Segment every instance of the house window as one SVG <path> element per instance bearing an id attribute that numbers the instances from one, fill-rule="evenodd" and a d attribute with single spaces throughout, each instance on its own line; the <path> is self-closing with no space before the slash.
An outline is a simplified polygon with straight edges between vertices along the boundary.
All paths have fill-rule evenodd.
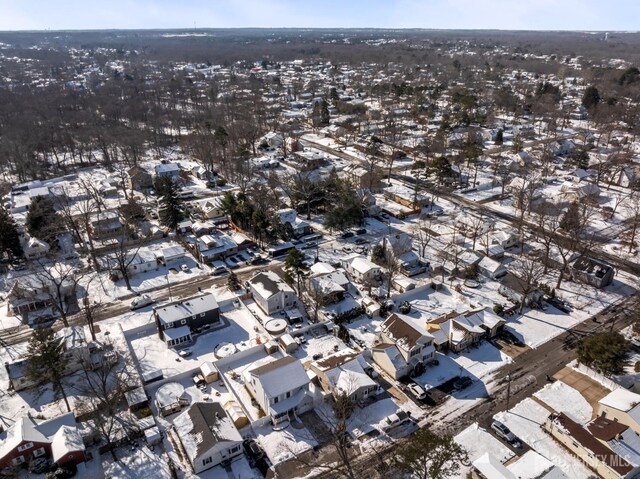
<path id="1" fill-rule="evenodd" d="M 234 447 L 230 449 L 230 453 L 232 454 L 238 452 L 240 448 L 241 447 L 237 445 L 235 446 Z"/>
<path id="2" fill-rule="evenodd" d="M 185 325 L 186 323 L 186 319 L 182 319 L 180 323 L 181 325 Z"/>
<path id="3" fill-rule="evenodd" d="M 275 397 L 274 400 L 274 404 L 277 404 L 279 401 L 279 397 Z"/>
<path id="4" fill-rule="evenodd" d="M 412 357 L 418 355 L 421 351 L 421 349 L 420 348 L 416 348 L 410 352 L 410 357 Z"/>
<path id="5" fill-rule="evenodd" d="M 18 456 L 12 460 L 12 463 L 15 465 L 19 465 L 24 463 L 25 461 L 24 456 Z"/>
<path id="6" fill-rule="evenodd" d="M 213 462 L 213 458 L 212 457 L 208 457 L 204 459 L 203 460 L 203 466 L 209 464 Z"/>
<path id="7" fill-rule="evenodd" d="M 18 451 L 21 452 L 25 451 L 33 447 L 33 443 L 32 442 L 28 442 L 18 447 Z"/>
<path id="8" fill-rule="evenodd" d="M 292 392 L 288 391 L 286 393 L 286 398 L 290 398 L 291 397 L 291 393 Z"/>
<path id="9" fill-rule="evenodd" d="M 200 317 L 205 317 L 205 313 L 204 312 L 200 314 Z"/>
<path id="10" fill-rule="evenodd" d="M 45 449 L 42 447 L 39 448 L 33 451 L 33 456 L 36 458 L 44 455 L 45 453 Z"/>

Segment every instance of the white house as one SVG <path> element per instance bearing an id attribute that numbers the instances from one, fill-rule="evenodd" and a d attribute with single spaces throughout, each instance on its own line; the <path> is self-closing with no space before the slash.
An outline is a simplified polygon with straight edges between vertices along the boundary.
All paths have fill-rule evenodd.
<path id="1" fill-rule="evenodd" d="M 346 272 L 356 281 L 363 284 L 375 282 L 381 275 L 381 268 L 361 254 L 353 253 L 342 258 L 341 263 Z"/>
<path id="2" fill-rule="evenodd" d="M 311 409 L 313 405 L 313 401 L 309 393 L 309 386 L 310 380 L 300 360 L 290 356 L 286 356 L 276 359 L 270 355 L 254 363 L 253 368 L 249 368 L 242 374 L 246 387 L 265 413 L 270 416 L 275 425 L 289 420 L 290 415 L 296 416 Z"/>
<path id="3" fill-rule="evenodd" d="M 325 392 L 333 394 L 347 394 L 352 401 L 359 401 L 375 395 L 378 389 L 378 384 L 366 373 L 365 368 L 369 368 L 361 354 L 349 348 L 345 348 L 319 360 L 312 362 L 309 366 L 309 370 L 315 373 L 321 386 Z"/>
<path id="4" fill-rule="evenodd" d="M 242 454 L 242 437 L 220 403 L 216 402 L 196 402 L 174 419 L 173 424 L 195 473 L 198 474 Z"/>
<path id="5" fill-rule="evenodd" d="M 47 243 L 34 237 L 27 237 L 23 245 L 23 250 L 25 258 L 29 260 L 40 258 L 48 253 L 50 248 Z"/>
<path id="6" fill-rule="evenodd" d="M 485 255 L 478 264 L 478 269 L 481 275 L 491 279 L 496 279 L 506 275 L 508 270 L 500 262 L 493 259 Z"/>
<path id="7" fill-rule="evenodd" d="M 298 304 L 298 298 L 295 292 L 282 278 L 272 271 L 267 271 L 259 273 L 248 281 L 249 285 L 249 289 L 254 299 L 258 305 L 265 313 L 270 315 L 275 312 L 296 308 Z"/>

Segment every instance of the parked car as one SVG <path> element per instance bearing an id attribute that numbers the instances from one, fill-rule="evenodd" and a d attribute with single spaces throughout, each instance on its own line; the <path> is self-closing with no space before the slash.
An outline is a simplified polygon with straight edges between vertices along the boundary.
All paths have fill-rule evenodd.
<path id="1" fill-rule="evenodd" d="M 263 451 L 254 439 L 248 438 L 243 441 L 243 446 L 246 453 L 251 459 L 256 460 L 261 459 L 264 455 Z"/>
<path id="2" fill-rule="evenodd" d="M 184 263 L 180 265 L 180 269 L 184 272 L 189 272 L 190 269 L 188 265 Z"/>
<path id="3" fill-rule="evenodd" d="M 46 457 L 41 457 L 33 460 L 29 465 L 29 472 L 36 474 L 42 474 L 46 472 L 50 466 L 49 461 Z"/>
<path id="4" fill-rule="evenodd" d="M 368 243 L 368 240 L 367 240 L 363 238 L 357 238 L 354 243 L 360 245 Z"/>
<path id="5" fill-rule="evenodd" d="M 190 356 L 193 354 L 193 350 L 190 348 L 184 348 L 178 352 L 179 356 L 185 358 Z"/>
<path id="6" fill-rule="evenodd" d="M 154 301 L 149 295 L 145 294 L 140 296 L 133 299 L 130 304 L 130 308 L 131 310 L 135 310 L 146 306 L 153 303 Z"/>
<path id="7" fill-rule="evenodd" d="M 355 230 L 355 234 L 358 235 L 362 235 L 367 233 L 367 230 L 364 228 L 359 228 Z"/>
<path id="8" fill-rule="evenodd" d="M 415 383 L 411 383 L 406 386 L 417 399 L 422 400 L 426 399 L 426 393 L 424 389 L 422 387 Z"/>
<path id="9" fill-rule="evenodd" d="M 45 479 L 67 479 L 75 476 L 77 472 L 77 467 L 74 463 L 69 463 L 62 466 L 58 467 L 53 471 L 49 472 L 45 475 Z"/>
<path id="10" fill-rule="evenodd" d="M 498 437 L 507 442 L 518 448 L 521 447 L 521 444 L 517 437 L 510 430 L 507 426 L 498 421 L 493 421 L 491 427 L 494 432 Z"/>
<path id="11" fill-rule="evenodd" d="M 341 239 L 345 239 L 350 238 L 354 236 L 354 233 L 350 231 L 349 231 L 342 233 L 340 236 Z"/>

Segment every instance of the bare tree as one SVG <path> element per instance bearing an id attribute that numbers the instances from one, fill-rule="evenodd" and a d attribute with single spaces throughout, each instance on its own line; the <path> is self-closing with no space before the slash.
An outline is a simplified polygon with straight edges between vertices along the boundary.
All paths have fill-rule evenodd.
<path id="1" fill-rule="evenodd" d="M 542 279 L 544 272 L 544 267 L 537 260 L 521 256 L 510 264 L 510 268 L 515 275 L 520 279 L 522 290 L 521 292 L 522 296 L 519 313 L 523 313 L 527 297 L 537 289 L 539 281 Z"/>

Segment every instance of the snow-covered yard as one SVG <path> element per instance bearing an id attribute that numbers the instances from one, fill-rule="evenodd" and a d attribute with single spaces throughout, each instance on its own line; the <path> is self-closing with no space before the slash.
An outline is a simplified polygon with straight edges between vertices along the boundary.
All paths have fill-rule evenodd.
<path id="1" fill-rule="evenodd" d="M 507 426 L 513 433 L 534 450 L 557 466 L 571 479 L 586 479 L 594 475 L 581 461 L 571 454 L 543 430 L 541 426 L 549 416 L 550 412 L 531 398 L 526 398 L 509 411 L 496 414 L 494 418 Z"/>
<path id="2" fill-rule="evenodd" d="M 264 450 L 271 463 L 276 465 L 311 449 L 317 445 L 317 442 L 312 434 L 299 422 L 293 422 L 286 428 L 282 430 L 274 430 L 270 424 L 260 427 L 252 426 L 257 441 Z"/>
<path id="3" fill-rule="evenodd" d="M 428 366 L 425 372 L 413 380 L 427 389 L 436 387 L 457 376 L 467 376 L 475 380 L 482 380 L 501 367 L 511 362 L 511 358 L 488 342 L 483 341 L 479 343 L 477 347 L 473 347 L 459 354 L 451 353 L 445 354 L 437 353 L 436 357 L 439 361 L 439 365 L 434 365 Z"/>
<path id="4" fill-rule="evenodd" d="M 109 454 L 103 455 L 103 466 L 105 473 L 105 477 L 123 479 L 171 479 L 172 476 L 168 465 L 164 458 L 155 453 L 145 446 L 133 450 L 123 449 L 118 449 L 118 461 L 114 462 Z"/>

